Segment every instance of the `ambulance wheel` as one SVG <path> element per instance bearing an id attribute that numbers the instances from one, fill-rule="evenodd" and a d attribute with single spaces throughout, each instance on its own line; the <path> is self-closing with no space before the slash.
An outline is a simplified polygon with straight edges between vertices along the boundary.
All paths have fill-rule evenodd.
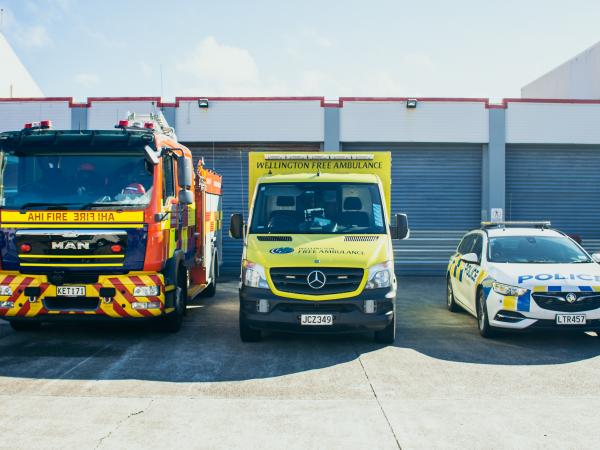
<path id="1" fill-rule="evenodd" d="M 240 337 L 242 342 L 259 342 L 262 337 L 262 332 L 259 330 L 253 329 L 248 326 L 247 321 L 243 317 L 240 312 L 239 321 L 239 325 Z"/>
<path id="2" fill-rule="evenodd" d="M 394 311 L 393 319 L 390 324 L 387 325 L 384 329 L 374 332 L 374 341 L 378 343 L 387 344 L 393 344 L 395 340 L 396 332 L 396 315 Z"/>
<path id="3" fill-rule="evenodd" d="M 42 327 L 40 322 L 27 321 L 15 320 L 11 320 L 10 322 L 10 326 L 16 331 L 33 331 L 38 330 Z"/>
<path id="4" fill-rule="evenodd" d="M 480 335 L 485 338 L 494 338 L 497 334 L 497 330 L 492 327 L 489 323 L 489 318 L 487 309 L 487 305 L 483 289 L 480 288 L 477 293 L 477 315 L 478 327 Z"/>
<path id="5" fill-rule="evenodd" d="M 447 309 L 452 312 L 457 312 L 461 309 L 460 308 L 456 302 L 454 297 L 451 279 L 448 275 L 447 280 Z"/>
<path id="6" fill-rule="evenodd" d="M 203 292 L 203 296 L 207 298 L 211 298 L 216 294 L 217 282 L 217 273 L 218 261 L 216 255 L 213 259 L 213 263 L 211 267 L 211 282 L 206 288 Z"/>
<path id="7" fill-rule="evenodd" d="M 169 332 L 174 333 L 178 332 L 181 328 L 186 307 L 187 289 L 187 277 L 185 269 L 182 267 L 178 272 L 178 284 L 175 289 L 175 293 L 174 306 L 175 310 L 163 319 L 163 330 Z"/>

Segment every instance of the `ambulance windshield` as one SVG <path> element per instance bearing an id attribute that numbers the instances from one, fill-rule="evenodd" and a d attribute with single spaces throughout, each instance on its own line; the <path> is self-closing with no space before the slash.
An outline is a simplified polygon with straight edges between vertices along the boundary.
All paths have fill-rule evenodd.
<path id="1" fill-rule="evenodd" d="M 575 263 L 591 263 L 592 261 L 586 253 L 576 244 L 567 237 L 549 236 L 507 236 L 503 237 L 492 237 L 489 241 L 489 248 L 488 259 L 490 262 L 505 263 L 537 263 L 552 264 Z"/>
<path id="2" fill-rule="evenodd" d="M 0 172 L 2 180 L 0 187 L 0 205 L 10 209 L 36 208 L 41 209 L 73 209 L 101 207 L 144 207 L 149 204 L 153 182 L 153 168 L 140 154 L 104 153 L 83 154 L 65 153 L 34 153 L 2 152 Z"/>
<path id="3" fill-rule="evenodd" d="M 250 233 L 322 234 L 348 234 L 352 233 L 371 234 L 382 234 L 386 233 L 382 202 L 378 186 L 370 183 L 311 183 L 275 183 L 259 185 L 252 218 Z"/>

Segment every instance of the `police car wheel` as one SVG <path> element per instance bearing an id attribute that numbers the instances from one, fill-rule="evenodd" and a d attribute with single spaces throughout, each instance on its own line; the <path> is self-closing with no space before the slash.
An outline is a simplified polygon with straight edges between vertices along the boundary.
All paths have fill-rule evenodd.
<path id="1" fill-rule="evenodd" d="M 261 340 L 262 336 L 262 331 L 250 328 L 240 312 L 239 319 L 239 324 L 240 338 L 242 342 L 257 342 Z"/>
<path id="2" fill-rule="evenodd" d="M 489 338 L 493 337 L 497 334 L 495 329 L 489 324 L 489 321 L 485 296 L 483 290 L 479 289 L 477 293 L 477 315 L 478 327 L 480 335 L 485 338 Z"/>
<path id="3" fill-rule="evenodd" d="M 451 279 L 448 276 L 447 281 L 447 309 L 452 312 L 458 312 L 460 308 L 456 302 L 454 297 Z"/>
<path id="4" fill-rule="evenodd" d="M 33 331 L 37 330 L 41 328 L 41 323 L 39 322 L 26 321 L 16 320 L 11 320 L 10 322 L 10 326 L 16 331 Z"/>

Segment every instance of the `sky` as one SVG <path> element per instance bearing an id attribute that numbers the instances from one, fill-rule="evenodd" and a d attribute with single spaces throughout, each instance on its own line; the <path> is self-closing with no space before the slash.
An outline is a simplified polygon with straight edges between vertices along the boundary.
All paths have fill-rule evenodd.
<path id="1" fill-rule="evenodd" d="M 162 96 L 166 101 L 178 96 L 324 96 L 330 100 L 343 96 L 468 97 L 499 99 L 520 96 L 520 88 L 600 40 L 600 1 L 519 0 L 372 0 L 368 1 L 342 0 L 253 0 L 160 0 L 0 0 L 3 11 L 1 30 L 46 96 L 71 96 L 78 100 L 101 96 Z"/>

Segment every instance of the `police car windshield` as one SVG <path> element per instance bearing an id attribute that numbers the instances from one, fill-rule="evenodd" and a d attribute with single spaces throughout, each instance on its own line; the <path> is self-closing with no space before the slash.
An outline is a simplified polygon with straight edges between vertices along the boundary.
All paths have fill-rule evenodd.
<path id="1" fill-rule="evenodd" d="M 320 234 L 347 234 L 351 233 L 372 234 L 385 234 L 385 227 L 382 202 L 378 186 L 371 183 L 310 183 L 275 183 L 259 185 L 251 223 L 250 233 Z"/>
<path id="2" fill-rule="evenodd" d="M 489 238 L 488 255 L 489 262 L 506 263 L 529 263 L 552 264 L 575 263 L 588 263 L 592 262 L 588 255 L 576 244 L 567 237 L 551 236 L 507 236 L 503 237 L 493 237 Z"/>
<path id="3" fill-rule="evenodd" d="M 3 181 L 0 185 L 0 206 L 12 209 L 86 209 L 108 207 L 145 207 L 149 203 L 153 181 L 152 166 L 147 163 L 142 154 L 102 153 L 87 154 L 59 153 L 20 153 L 2 152 L 0 175 Z"/>

